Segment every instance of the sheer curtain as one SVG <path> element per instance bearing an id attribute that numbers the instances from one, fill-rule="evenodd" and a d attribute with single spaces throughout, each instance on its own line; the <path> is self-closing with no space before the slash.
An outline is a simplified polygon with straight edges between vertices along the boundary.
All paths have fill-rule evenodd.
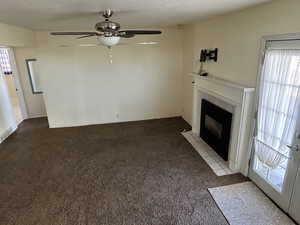
<path id="1" fill-rule="evenodd" d="M 264 164 L 273 169 L 278 167 L 281 162 L 289 156 L 289 149 L 286 145 L 292 145 L 294 137 L 299 109 L 300 83 L 300 50 L 286 49 L 269 49 L 266 51 L 264 64 L 262 72 L 257 120 L 257 127 L 255 141 L 255 153 L 258 159 Z"/>

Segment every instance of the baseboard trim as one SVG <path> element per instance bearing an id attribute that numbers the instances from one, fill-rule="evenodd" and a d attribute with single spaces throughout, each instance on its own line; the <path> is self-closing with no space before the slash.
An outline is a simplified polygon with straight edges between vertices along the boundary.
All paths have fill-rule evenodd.
<path id="1" fill-rule="evenodd" d="M 30 116 L 26 119 L 33 119 L 38 118 L 47 117 L 46 113 L 45 115 L 38 115 Z"/>
<path id="2" fill-rule="evenodd" d="M 184 115 L 180 116 L 191 126 L 192 126 L 192 124 Z"/>
<path id="3" fill-rule="evenodd" d="M 13 126 L 15 127 L 11 127 L 5 130 L 0 136 L 0 144 L 13 133 L 16 131 L 17 127 L 18 126 Z"/>

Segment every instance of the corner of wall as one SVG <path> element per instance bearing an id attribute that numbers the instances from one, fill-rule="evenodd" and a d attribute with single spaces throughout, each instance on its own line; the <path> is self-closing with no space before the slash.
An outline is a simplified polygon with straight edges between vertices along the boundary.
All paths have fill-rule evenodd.
<path id="1" fill-rule="evenodd" d="M 14 132 L 17 128 L 17 126 L 12 126 L 14 127 L 9 127 L 9 128 L 2 132 L 2 134 L 0 134 L 0 144 Z"/>
<path id="2" fill-rule="evenodd" d="M 193 79 L 192 76 L 189 76 L 189 73 L 193 71 L 194 57 L 194 51 L 195 45 L 194 38 L 195 26 L 194 24 L 190 24 L 188 25 L 184 25 L 183 30 L 184 35 L 183 38 L 183 68 L 182 73 L 183 95 L 183 118 L 190 124 L 192 124 L 192 110 L 193 92 L 193 88 L 192 83 Z"/>

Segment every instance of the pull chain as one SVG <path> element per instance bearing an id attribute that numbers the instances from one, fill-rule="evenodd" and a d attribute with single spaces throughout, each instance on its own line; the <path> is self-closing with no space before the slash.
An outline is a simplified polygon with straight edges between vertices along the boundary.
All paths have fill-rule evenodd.
<path id="1" fill-rule="evenodd" d="M 112 64 L 113 62 L 112 56 L 113 58 L 112 52 L 112 48 L 110 47 L 108 47 L 109 51 L 109 63 Z"/>

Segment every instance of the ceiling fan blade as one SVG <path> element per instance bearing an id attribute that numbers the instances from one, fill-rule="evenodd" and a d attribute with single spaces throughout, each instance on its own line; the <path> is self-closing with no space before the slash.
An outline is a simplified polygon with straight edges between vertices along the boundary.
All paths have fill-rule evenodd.
<path id="1" fill-rule="evenodd" d="M 79 37 L 75 38 L 77 39 L 81 39 L 95 36 L 97 35 L 93 34 L 88 34 L 90 35 L 86 35 Z"/>
<path id="2" fill-rule="evenodd" d="M 125 36 L 128 35 L 157 35 L 162 33 L 161 31 L 157 30 L 122 30 L 124 31 L 119 31 L 120 34 L 124 34 Z"/>
<path id="3" fill-rule="evenodd" d="M 86 36 L 91 35 L 101 35 L 100 33 L 94 32 L 52 32 L 49 34 L 54 35 L 82 35 Z"/>
<path id="4" fill-rule="evenodd" d="M 117 35 L 123 38 L 131 38 L 135 36 L 134 34 L 128 34 L 124 32 L 125 33 L 120 33 Z"/>

